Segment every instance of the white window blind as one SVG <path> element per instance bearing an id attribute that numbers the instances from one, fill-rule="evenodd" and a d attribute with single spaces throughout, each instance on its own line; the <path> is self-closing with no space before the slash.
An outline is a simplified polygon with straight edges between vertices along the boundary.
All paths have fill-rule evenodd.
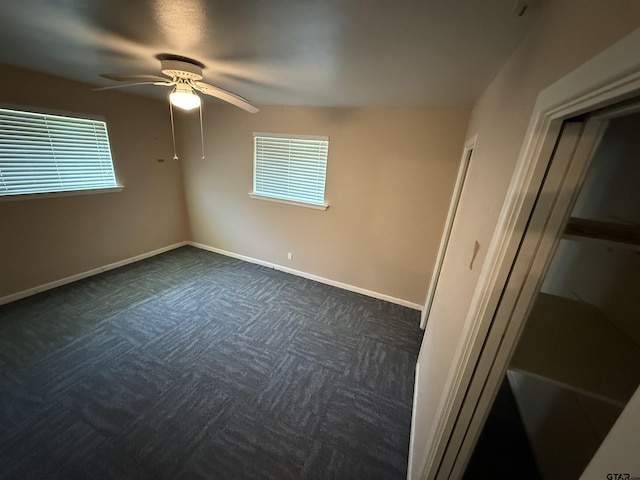
<path id="1" fill-rule="evenodd" d="M 0 196 L 54 192 L 62 192 L 117 187 L 111 155 L 106 125 L 104 121 L 6 109 L 0 108 Z"/>
<path id="2" fill-rule="evenodd" d="M 318 205 L 324 205 L 324 198 L 329 140 L 328 137 L 284 135 L 254 133 L 254 194 L 279 199 Z"/>

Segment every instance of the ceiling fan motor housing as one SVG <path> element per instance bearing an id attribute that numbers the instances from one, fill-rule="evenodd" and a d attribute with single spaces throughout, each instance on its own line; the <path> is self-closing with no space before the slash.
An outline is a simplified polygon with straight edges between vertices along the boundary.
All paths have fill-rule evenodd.
<path id="1" fill-rule="evenodd" d="M 161 69 L 162 73 L 172 78 L 182 79 L 195 81 L 202 80 L 202 68 L 199 66 L 188 62 L 177 60 L 161 60 Z"/>
<path id="2" fill-rule="evenodd" d="M 257 113 L 259 109 L 240 96 L 223 88 L 208 84 L 202 81 L 204 64 L 190 58 L 168 54 L 160 54 L 155 57 L 161 62 L 161 71 L 166 77 L 144 74 L 131 75 L 111 74 L 104 74 L 103 77 L 121 82 L 130 82 L 113 86 L 98 88 L 100 90 L 148 84 L 173 87 L 172 94 L 177 98 L 181 93 L 184 98 L 190 97 L 189 105 L 195 103 L 194 99 L 199 99 L 195 91 L 217 98 L 252 113 Z M 174 105 L 180 106 L 173 102 Z"/>

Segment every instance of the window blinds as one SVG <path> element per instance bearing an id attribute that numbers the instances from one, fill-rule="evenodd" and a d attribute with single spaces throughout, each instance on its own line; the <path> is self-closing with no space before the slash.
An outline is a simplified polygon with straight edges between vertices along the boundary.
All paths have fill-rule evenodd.
<path id="1" fill-rule="evenodd" d="M 106 125 L 104 121 L 5 109 L 0 109 L 0 196 L 36 193 L 56 192 L 117 187 L 112 161 Z"/>
<path id="2" fill-rule="evenodd" d="M 255 133 L 254 138 L 255 149 L 254 160 L 254 194 L 275 198 L 319 205 L 324 205 L 324 197 L 328 149 L 329 142 L 328 137 L 303 137 Z"/>

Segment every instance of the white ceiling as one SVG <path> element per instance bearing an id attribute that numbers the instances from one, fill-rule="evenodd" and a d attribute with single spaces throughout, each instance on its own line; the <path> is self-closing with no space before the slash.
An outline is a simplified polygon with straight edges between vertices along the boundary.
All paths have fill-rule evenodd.
<path id="1" fill-rule="evenodd" d="M 235 92 L 258 104 L 352 106 L 394 106 L 471 107 L 532 24 L 540 8 L 533 3 L 522 18 L 513 13 L 516 0 L 94 0 L 1 0 L 0 8 L 0 62 L 103 86 L 114 83 L 99 77 L 99 73 L 160 73 L 156 54 L 169 53 L 195 58 L 205 64 L 205 81 Z M 153 87 L 136 87 L 135 92 L 166 93 L 164 89 Z"/>

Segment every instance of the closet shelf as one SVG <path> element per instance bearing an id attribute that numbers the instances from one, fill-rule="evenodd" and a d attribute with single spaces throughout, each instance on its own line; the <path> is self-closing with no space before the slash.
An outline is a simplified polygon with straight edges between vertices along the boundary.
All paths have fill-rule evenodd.
<path id="1" fill-rule="evenodd" d="M 622 406 L 626 404 L 640 383 L 640 347 L 616 327 L 595 306 L 566 298 L 540 293 L 535 303 L 511 363 L 511 369 L 542 377 L 563 387 L 594 398 Z"/>
<path id="2" fill-rule="evenodd" d="M 631 225 L 593 220 L 571 217 L 564 232 L 564 237 L 568 239 L 584 240 L 584 239 L 610 243 L 620 246 L 636 247 L 640 246 L 640 225 Z"/>

